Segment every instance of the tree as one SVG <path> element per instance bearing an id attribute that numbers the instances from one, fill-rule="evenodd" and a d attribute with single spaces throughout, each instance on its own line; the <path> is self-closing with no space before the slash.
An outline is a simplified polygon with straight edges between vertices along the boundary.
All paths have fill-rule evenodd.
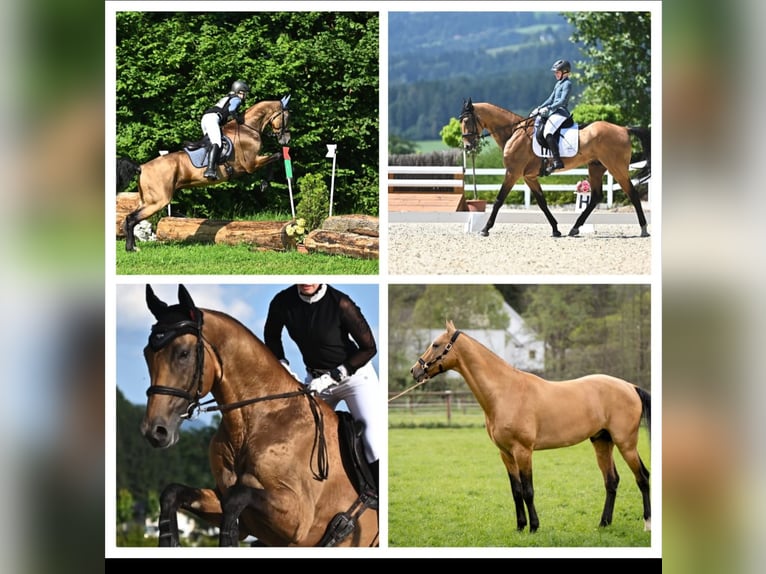
<path id="1" fill-rule="evenodd" d="M 620 122 L 648 125 L 651 119 L 651 12 L 582 12 L 566 13 L 565 17 L 575 28 L 571 41 L 583 44 L 584 60 L 576 63 L 573 74 L 584 87 L 580 100 L 581 104 L 609 105 L 618 106 L 621 111 Z"/>
<path id="2" fill-rule="evenodd" d="M 458 327 L 468 329 L 491 329 L 506 328 L 510 319 L 503 305 L 504 301 L 502 296 L 492 285 L 428 285 L 415 305 L 412 316 L 412 323 L 415 327 L 430 329 L 443 327 L 446 320 L 453 320 Z"/>
<path id="3" fill-rule="evenodd" d="M 577 327 L 594 314 L 597 302 L 594 298 L 590 286 L 570 285 L 538 285 L 529 287 L 527 292 L 528 302 L 524 318 L 528 325 L 543 338 L 545 345 L 545 371 L 546 377 L 555 379 L 568 377 L 572 372 L 568 363 L 568 355 L 573 343 L 572 333 Z"/>

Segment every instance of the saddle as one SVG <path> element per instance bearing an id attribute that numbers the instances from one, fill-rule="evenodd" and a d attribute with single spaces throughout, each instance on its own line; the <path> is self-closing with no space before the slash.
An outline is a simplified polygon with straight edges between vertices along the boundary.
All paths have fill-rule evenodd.
<path id="1" fill-rule="evenodd" d="M 370 491 L 375 492 L 376 482 L 365 456 L 363 440 L 364 424 L 356 420 L 347 411 L 336 411 L 339 419 L 339 433 L 341 456 L 344 468 L 354 484 L 358 494 Z"/>
<path id="2" fill-rule="evenodd" d="M 212 145 L 210 141 L 209 136 L 205 135 L 202 139 L 195 142 L 184 142 L 183 147 L 193 165 L 198 168 L 204 168 L 208 166 L 210 149 Z M 218 164 L 222 164 L 229 160 L 233 155 L 233 144 L 231 140 L 228 136 L 222 134 L 222 148 L 219 155 Z"/>

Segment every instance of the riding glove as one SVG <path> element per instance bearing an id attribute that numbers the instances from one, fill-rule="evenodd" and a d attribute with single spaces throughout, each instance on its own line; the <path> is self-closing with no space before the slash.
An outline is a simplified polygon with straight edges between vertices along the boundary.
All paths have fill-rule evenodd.
<path id="1" fill-rule="evenodd" d="M 329 374 L 336 382 L 341 383 L 349 378 L 348 372 L 345 366 L 342 364 L 337 367 L 331 370 Z"/>
<path id="2" fill-rule="evenodd" d="M 547 118 L 550 112 L 549 108 L 545 107 L 544 106 L 541 110 L 540 108 L 540 115 L 545 118 L 546 116 Z"/>
<path id="3" fill-rule="evenodd" d="M 309 390 L 317 394 L 321 393 L 325 390 L 330 387 L 338 384 L 329 374 L 325 373 L 318 378 L 313 379 L 309 384 Z"/>

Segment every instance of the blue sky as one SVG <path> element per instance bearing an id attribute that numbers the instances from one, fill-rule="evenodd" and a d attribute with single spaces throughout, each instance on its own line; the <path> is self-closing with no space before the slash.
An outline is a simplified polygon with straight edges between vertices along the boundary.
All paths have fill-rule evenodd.
<path id="1" fill-rule="evenodd" d="M 144 406 L 146 399 L 146 391 L 150 383 L 143 353 L 151 327 L 156 321 L 147 308 L 145 298 L 146 283 L 134 284 L 119 284 L 115 286 L 116 372 L 116 385 L 129 402 Z M 226 312 L 241 321 L 263 340 L 263 330 L 270 301 L 275 294 L 292 284 L 287 283 L 267 284 L 197 284 L 184 281 L 184 284 L 197 306 Z M 381 344 L 379 336 L 379 286 L 375 284 L 357 284 L 329 283 L 335 287 L 348 294 L 360 307 L 371 327 L 378 343 L 379 352 L 373 360 L 376 371 L 380 372 L 378 366 Z M 283 344 L 292 369 L 302 378 L 305 374 L 302 359 L 296 347 L 285 331 L 283 331 Z M 159 298 L 170 305 L 177 303 L 178 283 L 165 284 L 151 283 L 153 289 Z M 213 415 L 202 415 L 199 420 L 208 422 Z"/>

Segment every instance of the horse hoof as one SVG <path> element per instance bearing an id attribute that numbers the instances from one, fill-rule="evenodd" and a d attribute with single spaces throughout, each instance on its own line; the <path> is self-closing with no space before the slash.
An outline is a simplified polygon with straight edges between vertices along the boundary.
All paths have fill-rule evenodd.
<path id="1" fill-rule="evenodd" d="M 556 230 L 555 229 L 552 233 L 552 237 L 561 237 L 562 235 L 560 231 Z"/>
<path id="2" fill-rule="evenodd" d="M 572 237 L 580 235 L 579 234 L 579 228 L 572 228 L 569 233 L 568 236 Z"/>
<path id="3" fill-rule="evenodd" d="M 480 235 L 485 237 L 489 236 L 489 231 L 487 230 L 481 230 L 480 233 Z"/>

